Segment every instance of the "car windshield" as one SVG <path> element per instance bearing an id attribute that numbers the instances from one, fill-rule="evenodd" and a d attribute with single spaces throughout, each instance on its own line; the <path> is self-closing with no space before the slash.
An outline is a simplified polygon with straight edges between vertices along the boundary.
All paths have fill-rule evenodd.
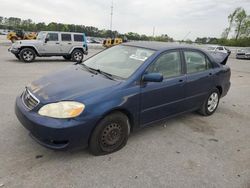
<path id="1" fill-rule="evenodd" d="M 129 77 L 137 70 L 139 66 L 143 64 L 155 51 L 148 49 L 147 49 L 136 47 L 120 45 L 108 49 L 84 61 L 84 65 L 88 66 L 90 68 L 104 72 L 114 76 L 119 77 L 125 79 Z"/>
<path id="2" fill-rule="evenodd" d="M 38 37 L 37 35 L 37 40 L 44 40 L 46 35 L 46 32 L 39 32 Z"/>

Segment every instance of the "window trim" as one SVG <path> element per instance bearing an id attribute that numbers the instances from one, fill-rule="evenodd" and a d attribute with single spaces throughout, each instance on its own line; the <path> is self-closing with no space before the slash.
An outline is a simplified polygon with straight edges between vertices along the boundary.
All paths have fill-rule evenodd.
<path id="1" fill-rule="evenodd" d="M 147 73 L 148 68 L 153 64 L 163 55 L 168 54 L 166 53 L 178 52 L 180 57 L 180 64 L 181 68 L 180 75 L 168 77 L 164 78 L 164 75 L 163 77 L 163 81 L 170 79 L 177 78 L 183 76 L 185 74 L 184 69 L 185 71 L 184 67 L 182 54 L 181 49 L 172 49 L 170 50 L 166 50 L 162 52 L 159 54 L 158 55 L 145 69 L 145 70 L 142 76 L 143 78 L 143 75 Z"/>
<path id="2" fill-rule="evenodd" d="M 181 54 L 182 53 L 184 65 L 184 71 L 186 75 L 198 74 L 201 73 L 205 72 L 214 68 L 214 66 L 211 60 L 206 53 L 203 52 L 197 49 L 182 49 L 181 52 L 182 50 Z M 196 72 L 188 73 L 187 70 L 187 63 L 185 57 L 185 52 L 195 52 L 203 55 L 210 65 L 210 68 L 205 69 L 207 70 Z"/>

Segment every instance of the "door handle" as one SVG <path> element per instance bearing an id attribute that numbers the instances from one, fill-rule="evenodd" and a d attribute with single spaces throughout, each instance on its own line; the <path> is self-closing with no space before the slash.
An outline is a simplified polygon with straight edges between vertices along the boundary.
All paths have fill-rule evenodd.
<path id="1" fill-rule="evenodd" d="M 209 73 L 209 76 L 212 76 L 213 74 L 214 73 Z"/>
<path id="2" fill-rule="evenodd" d="M 183 82 L 185 80 L 181 79 L 180 78 L 179 82 Z"/>
<path id="3" fill-rule="evenodd" d="M 58 42 L 56 42 L 56 44 L 61 44 Z"/>
<path id="4" fill-rule="evenodd" d="M 68 43 L 70 45 L 73 43 Z"/>

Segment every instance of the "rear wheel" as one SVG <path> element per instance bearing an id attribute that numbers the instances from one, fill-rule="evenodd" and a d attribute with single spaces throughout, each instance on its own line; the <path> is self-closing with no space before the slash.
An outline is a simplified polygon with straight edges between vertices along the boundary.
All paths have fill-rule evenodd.
<path id="1" fill-rule="evenodd" d="M 23 61 L 28 63 L 34 61 L 34 60 L 36 56 L 36 54 L 34 50 L 30 48 L 25 48 L 21 50 L 20 55 L 20 59 Z"/>
<path id="2" fill-rule="evenodd" d="M 103 119 L 100 122 L 95 129 L 91 136 L 89 144 L 89 148 L 92 154 L 97 155 L 103 155 L 111 153 L 119 150 L 125 146 L 127 142 L 130 131 L 130 127 L 129 122 L 127 116 L 120 112 L 116 112 L 107 116 Z"/>
<path id="3" fill-rule="evenodd" d="M 199 111 L 199 113 L 205 116 L 208 116 L 213 114 L 216 110 L 219 104 L 220 97 L 220 93 L 218 89 L 214 89 L 209 95 L 205 101 L 204 102 L 202 106 Z"/>
<path id="4" fill-rule="evenodd" d="M 82 63 L 83 57 L 84 55 L 82 50 L 77 49 L 73 51 L 71 55 L 72 61 L 80 63 L 81 61 Z"/>

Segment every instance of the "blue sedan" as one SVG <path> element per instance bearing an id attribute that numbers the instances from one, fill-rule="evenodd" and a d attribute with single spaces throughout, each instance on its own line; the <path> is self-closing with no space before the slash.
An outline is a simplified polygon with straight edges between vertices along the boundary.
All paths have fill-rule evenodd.
<path id="1" fill-rule="evenodd" d="M 17 97 L 15 109 L 16 115 L 21 123 L 26 127 L 37 142 L 49 148 L 56 149 L 62 149 L 76 147 L 88 147 L 93 155 L 104 155 L 118 150 L 125 146 L 131 132 L 177 115 L 192 111 L 197 111 L 204 116 L 208 116 L 214 113 L 218 106 L 220 98 L 226 95 L 230 87 L 230 68 L 225 65 L 228 57 L 208 53 L 200 49 L 189 47 L 153 42 L 132 42 L 113 47 L 103 51 L 77 65 L 73 65 L 58 72 L 43 77 L 33 82 L 25 88 L 24 92 Z"/>

